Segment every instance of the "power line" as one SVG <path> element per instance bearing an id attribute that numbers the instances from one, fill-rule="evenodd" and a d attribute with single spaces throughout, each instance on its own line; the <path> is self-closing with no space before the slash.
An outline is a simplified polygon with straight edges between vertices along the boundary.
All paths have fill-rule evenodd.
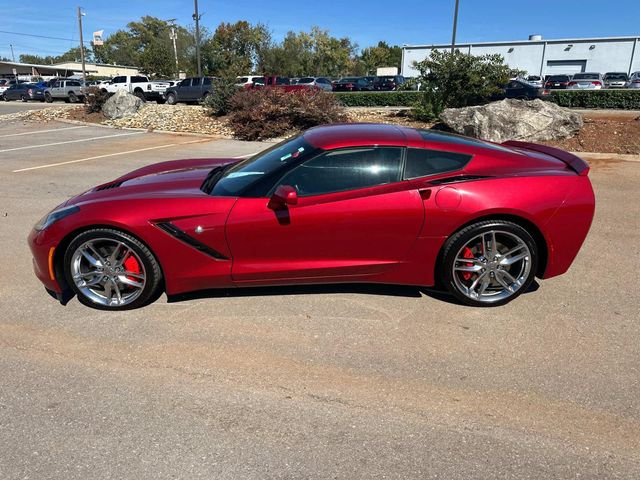
<path id="1" fill-rule="evenodd" d="M 77 40 L 65 38 L 55 37 L 45 36 L 32 34 L 13 32 L 6 31 L 0 30 L 0 34 L 1 33 L 12 35 L 17 35 L 31 37 L 56 40 L 62 41 L 77 42 Z M 82 43 L 91 43 L 91 41 L 85 41 Z"/>

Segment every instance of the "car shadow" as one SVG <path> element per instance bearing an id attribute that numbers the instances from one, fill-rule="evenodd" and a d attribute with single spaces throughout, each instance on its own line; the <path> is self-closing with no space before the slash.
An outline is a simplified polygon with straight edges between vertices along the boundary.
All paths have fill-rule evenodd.
<path id="1" fill-rule="evenodd" d="M 378 284 L 355 284 L 329 284 L 285 286 L 267 286 L 232 288 L 209 289 L 168 296 L 166 300 L 170 303 L 175 303 L 197 299 L 218 298 L 277 296 L 288 296 L 322 294 L 347 293 L 396 297 L 419 298 L 425 296 L 436 300 L 455 305 L 473 308 L 460 302 L 452 295 L 446 291 L 435 288 L 398 285 Z M 539 290 L 539 284 L 535 280 L 523 295 Z"/>

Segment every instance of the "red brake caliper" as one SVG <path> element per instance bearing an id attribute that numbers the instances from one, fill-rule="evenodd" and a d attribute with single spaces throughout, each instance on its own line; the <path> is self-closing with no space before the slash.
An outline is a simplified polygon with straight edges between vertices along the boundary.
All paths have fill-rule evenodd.
<path id="1" fill-rule="evenodd" d="M 465 258 L 474 258 L 474 255 L 472 251 L 469 247 L 464 247 L 462 257 Z M 464 280 L 468 280 L 472 277 L 473 273 L 471 272 L 462 272 L 461 276 Z M 465 266 L 469 266 L 469 267 L 473 266 L 473 263 L 466 263 Z"/>
<path id="2" fill-rule="evenodd" d="M 135 257 L 131 253 L 122 264 L 128 272 L 137 273 L 137 274 L 141 273 L 141 269 L 139 263 Z M 139 280 L 130 276 L 127 276 L 128 279 L 134 281 L 139 281 Z"/>

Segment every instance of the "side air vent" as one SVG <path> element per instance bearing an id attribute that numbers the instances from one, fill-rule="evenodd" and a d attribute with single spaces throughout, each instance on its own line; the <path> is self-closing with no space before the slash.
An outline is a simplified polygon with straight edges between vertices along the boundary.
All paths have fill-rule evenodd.
<path id="1" fill-rule="evenodd" d="M 443 185 L 447 184 L 464 182 L 484 179 L 493 178 L 489 176 L 477 175 L 457 175 L 459 176 L 448 177 L 434 180 L 430 182 L 433 185 Z"/>
<path id="2" fill-rule="evenodd" d="M 117 188 L 121 186 L 123 182 L 121 181 L 119 182 L 115 182 L 97 187 L 94 191 L 99 191 Z"/>
<path id="3" fill-rule="evenodd" d="M 171 223 L 169 222 L 161 222 L 156 224 L 156 226 L 170 235 L 207 255 L 219 260 L 228 260 L 229 258 L 205 244 L 190 236 L 185 232 Z"/>

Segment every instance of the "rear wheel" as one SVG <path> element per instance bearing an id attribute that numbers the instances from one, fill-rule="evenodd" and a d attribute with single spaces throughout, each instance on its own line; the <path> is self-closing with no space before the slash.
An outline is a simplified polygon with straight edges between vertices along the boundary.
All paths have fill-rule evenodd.
<path id="1" fill-rule="evenodd" d="M 23 94 L 21 94 L 20 99 L 23 102 L 27 102 L 27 97 Z"/>
<path id="2" fill-rule="evenodd" d="M 46 92 L 45 95 L 45 102 L 50 103 L 54 102 L 53 101 L 53 98 L 50 93 Z"/>
<path id="3" fill-rule="evenodd" d="M 138 90 L 134 92 L 134 95 L 139 98 L 144 102 L 146 101 L 144 94 L 145 93 L 140 90 Z"/>
<path id="4" fill-rule="evenodd" d="M 177 99 L 175 94 L 173 93 L 169 93 L 167 96 L 166 103 L 170 105 L 174 105 L 177 103 Z"/>
<path id="5" fill-rule="evenodd" d="M 70 103 L 76 103 L 78 102 L 78 98 L 76 94 L 74 92 L 70 92 L 69 95 L 69 99 Z"/>
<path id="6" fill-rule="evenodd" d="M 450 292 L 463 303 L 474 306 L 499 306 L 508 303 L 527 290 L 533 281 L 537 267 L 538 253 L 535 241 L 529 232 L 519 225 L 506 221 L 497 220 L 479 222 L 463 229 L 451 237 L 446 243 L 443 258 L 441 275 L 443 283 Z"/>
<path id="7" fill-rule="evenodd" d="M 143 244 L 132 236 L 116 230 L 100 228 L 83 232 L 73 239 L 66 250 L 64 258 L 64 272 L 66 281 L 76 293 L 80 302 L 87 306 L 102 310 L 126 310 L 141 307 L 156 299 L 160 292 L 162 275 L 160 267 L 153 253 Z"/>

